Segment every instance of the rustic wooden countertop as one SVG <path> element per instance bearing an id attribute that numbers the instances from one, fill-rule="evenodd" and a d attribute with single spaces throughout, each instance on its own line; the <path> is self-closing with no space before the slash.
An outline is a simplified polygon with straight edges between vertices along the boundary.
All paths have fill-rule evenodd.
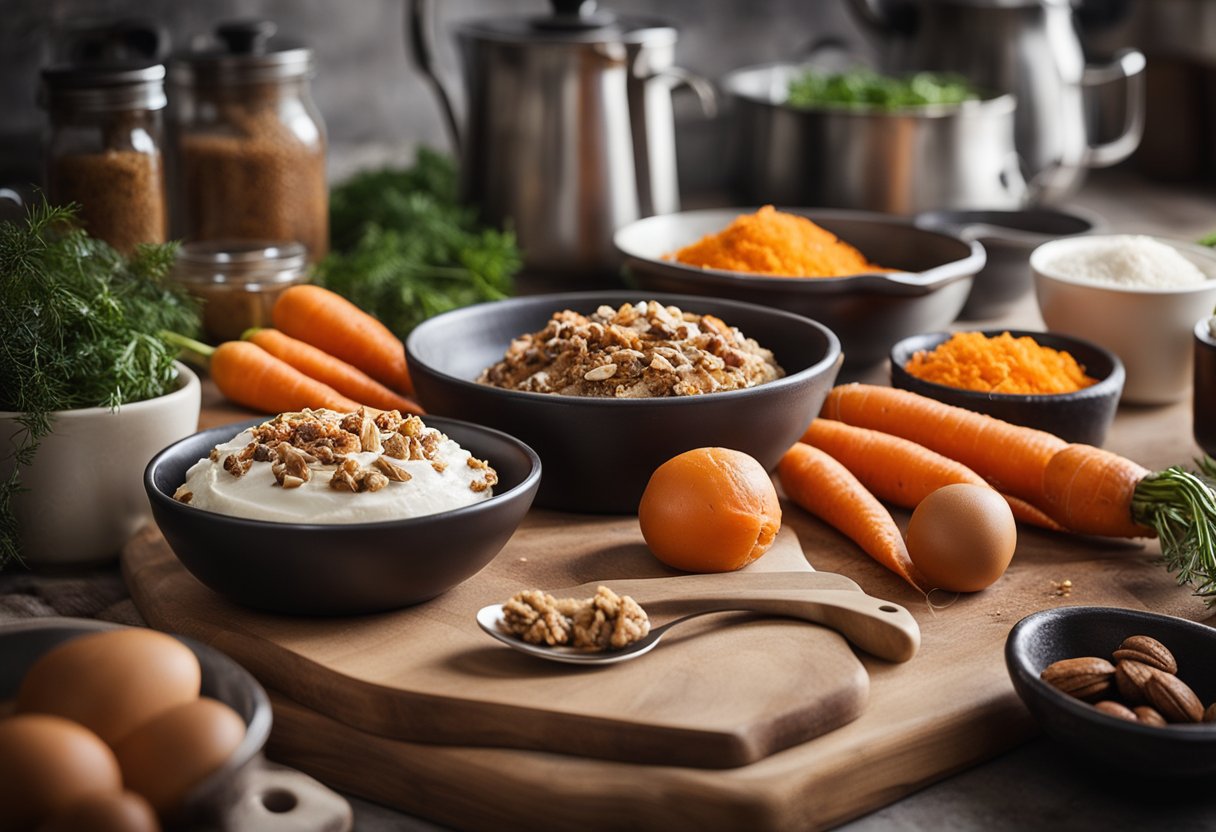
<path id="1" fill-rule="evenodd" d="M 996 831 L 1029 828 L 1079 830 L 1121 828 L 1211 829 L 1211 801 L 1204 790 L 1163 783 L 1150 790 L 1134 789 L 1073 759 L 1046 740 L 1038 739 L 983 765 L 961 773 L 841 827 L 852 832 L 893 829 L 955 830 L 982 828 Z M 1128 171 L 1095 173 L 1073 203 L 1104 215 L 1113 231 L 1157 234 L 1190 240 L 1216 229 L 1216 189 L 1150 183 Z M 80 576 L 43 576 L 11 571 L 0 576 L 0 620 L 51 614 L 94 616 L 135 623 L 139 619 L 114 568 Z M 1160 442 L 1140 462 L 1153 468 L 1179 462 L 1180 431 L 1189 436 L 1189 401 L 1163 408 L 1122 407 L 1111 438 L 1117 446 L 1119 432 L 1154 423 L 1162 425 Z M 352 797 L 357 830 L 435 832 L 440 826 Z M 205 386 L 202 428 L 246 418 L 247 412 L 226 404 L 208 382 Z M 1031 329 L 1043 328 L 1032 296 L 1027 298 L 1009 315 L 994 323 Z M 876 369 L 871 380 L 882 381 L 886 370 Z"/>

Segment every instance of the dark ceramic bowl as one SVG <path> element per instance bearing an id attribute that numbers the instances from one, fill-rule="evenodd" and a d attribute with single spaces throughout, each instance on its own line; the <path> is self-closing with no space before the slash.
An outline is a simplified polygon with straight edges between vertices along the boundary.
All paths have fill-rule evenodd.
<path id="1" fill-rule="evenodd" d="M 154 457 L 145 470 L 144 481 L 156 522 L 179 560 L 199 581 L 237 604 L 273 612 L 303 615 L 340 615 L 373 613 L 402 607 L 431 599 L 477 573 L 501 550 L 530 508 L 540 480 L 540 459 L 527 445 L 498 431 L 449 419 L 426 416 L 427 425 L 442 431 L 478 458 L 487 460 L 500 474 L 492 498 L 460 509 L 404 520 L 351 524 L 293 524 L 237 518 L 189 506 L 171 498 L 175 489 L 184 482 L 187 469 L 221 443 L 264 418 L 203 431 L 173 444 Z"/>
<path id="2" fill-rule="evenodd" d="M 1040 245 L 1056 238 L 1103 232 L 1106 227 L 1105 221 L 1093 213 L 1075 208 L 1064 210 L 1038 207 L 1019 210 L 946 210 L 923 212 L 914 218 L 919 227 L 940 231 L 982 244 L 987 255 L 986 264 L 976 275 L 969 294 L 958 318 L 965 320 L 990 319 L 1004 315 L 1018 301 L 1032 292 L 1033 280 L 1028 257 Z"/>
<path id="3" fill-rule="evenodd" d="M 405 342 L 411 373 L 421 403 L 430 412 L 482 422 L 519 437 L 534 447 L 546 466 L 536 504 L 575 512 L 634 513 L 653 470 L 676 454 L 703 446 L 725 446 L 749 453 L 770 471 L 816 415 L 840 368 L 840 344 L 829 329 L 807 318 L 764 307 L 713 298 L 620 291 L 532 296 L 463 308 L 429 319 L 413 331 Z M 568 308 L 588 314 L 603 304 L 615 306 L 651 299 L 695 313 L 715 315 L 772 351 L 786 376 L 748 389 L 691 396 L 636 399 L 588 398 L 506 390 L 474 382 L 485 368 L 501 360 L 513 338 L 542 329 L 554 313 Z"/>
<path id="4" fill-rule="evenodd" d="M 197 655 L 202 671 L 200 694 L 225 702 L 246 722 L 245 738 L 223 766 L 192 789 L 172 819 L 176 824 L 190 828 L 213 828 L 193 825 L 216 820 L 243 792 L 241 777 L 254 762 L 269 736 L 272 722 L 272 712 L 266 693 L 249 672 L 219 651 L 188 638 L 177 637 Z M 0 701 L 15 697 L 26 672 L 42 655 L 64 642 L 81 635 L 120 628 L 118 624 L 77 618 L 48 618 L 15 622 L 0 627 Z"/>
<path id="5" fill-rule="evenodd" d="M 628 279 L 647 292 L 675 292 L 748 301 L 803 315 L 823 323 L 840 338 L 847 368 L 862 368 L 880 363 L 897 340 L 915 333 L 941 329 L 956 318 L 970 291 L 973 277 L 986 263 L 983 246 L 943 233 L 918 228 L 908 219 L 870 212 L 781 208 L 808 218 L 859 249 L 873 263 L 903 271 L 871 273 L 837 278 L 801 278 L 775 277 L 694 267 L 665 259 L 666 255 L 726 227 L 740 214 L 754 212 L 755 207 L 693 211 L 649 217 L 627 225 L 615 234 L 614 245 L 624 255 Z"/>
<path id="6" fill-rule="evenodd" d="M 1006 665 L 1016 691 L 1047 735 L 1099 764 L 1147 776 L 1204 776 L 1216 773 L 1216 724 L 1176 725 L 1160 728 L 1122 720 L 1100 712 L 1089 704 L 1061 692 L 1039 679 L 1042 670 L 1057 660 L 1091 656 L 1109 658 L 1125 637 L 1145 634 L 1163 643 L 1177 658 L 1179 678 L 1189 685 L 1205 706 L 1216 700 L 1216 628 L 1173 617 L 1127 609 L 1096 607 L 1062 607 L 1031 614 L 1015 625 L 1008 637 L 1005 650 Z"/>
<path id="7" fill-rule="evenodd" d="M 1042 346 L 1069 352 L 1083 367 L 1088 375 L 1098 380 L 1096 384 L 1072 393 L 1044 395 L 1029 395 L 986 393 L 945 386 L 911 376 L 904 368 L 915 352 L 933 349 L 948 339 L 953 333 L 937 332 L 909 337 L 896 344 L 890 351 L 892 385 L 956 406 L 987 414 L 1005 421 L 1050 432 L 1069 442 L 1101 446 L 1114 419 L 1125 376 L 1122 363 L 1113 353 L 1083 340 L 1051 333 L 1000 329 L 983 331 L 989 337 L 1008 332 L 1016 337 L 1031 336 Z"/>
<path id="8" fill-rule="evenodd" d="M 1195 324 L 1194 333 L 1193 432 L 1195 440 L 1207 455 L 1216 458 L 1216 339 L 1209 326 L 1210 318 L 1206 317 Z"/>

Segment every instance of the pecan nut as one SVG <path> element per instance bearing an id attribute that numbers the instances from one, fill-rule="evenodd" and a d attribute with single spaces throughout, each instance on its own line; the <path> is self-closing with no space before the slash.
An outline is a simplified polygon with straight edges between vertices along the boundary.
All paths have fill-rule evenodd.
<path id="1" fill-rule="evenodd" d="M 1134 713 L 1140 723 L 1156 727 L 1163 727 L 1168 724 L 1165 719 L 1158 711 L 1151 707 L 1142 705 L 1134 708 Z"/>
<path id="2" fill-rule="evenodd" d="M 1214 702 L 1208 706 L 1204 712 L 1203 717 L 1203 722 L 1208 723 L 1216 722 L 1216 702 Z"/>
<path id="3" fill-rule="evenodd" d="M 1042 680 L 1065 693 L 1083 699 L 1095 697 L 1110 689 L 1116 668 L 1104 659 L 1096 657 L 1081 657 L 1057 661 L 1041 671 Z"/>
<path id="4" fill-rule="evenodd" d="M 1099 702 L 1095 703 L 1094 707 L 1098 710 L 1108 715 L 1128 721 L 1134 722 L 1139 721 L 1136 713 L 1122 704 L 1112 700 L 1104 700 Z"/>
<path id="5" fill-rule="evenodd" d="M 1137 661 L 1124 660 L 1119 662 L 1116 668 L 1114 678 L 1115 684 L 1120 694 L 1125 701 L 1133 705 L 1144 704 L 1149 702 L 1146 691 L 1146 686 L 1150 678 L 1161 672 L 1154 668 Z"/>
<path id="6" fill-rule="evenodd" d="M 1139 635 L 1126 638 L 1113 653 L 1113 657 L 1116 662 L 1127 660 L 1139 662 L 1169 674 L 1176 674 L 1178 667 L 1175 657 L 1162 643 L 1148 636 Z"/>
<path id="7" fill-rule="evenodd" d="M 1145 686 L 1145 691 L 1150 702 L 1169 723 L 1199 722 L 1204 714 L 1204 707 L 1191 688 L 1175 676 L 1159 672 L 1154 672 Z"/>

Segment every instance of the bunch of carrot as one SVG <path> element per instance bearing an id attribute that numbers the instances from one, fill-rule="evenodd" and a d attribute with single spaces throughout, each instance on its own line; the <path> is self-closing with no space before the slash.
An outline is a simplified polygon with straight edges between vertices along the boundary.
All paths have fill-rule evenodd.
<path id="1" fill-rule="evenodd" d="M 364 406 L 374 409 L 421 413 L 421 408 L 406 395 L 413 393 L 402 342 L 376 319 L 333 291 L 307 284 L 290 287 L 278 298 L 271 314 L 275 327 L 251 330 L 239 341 L 227 341 L 213 348 L 177 336 L 178 344 L 207 358 L 209 374 L 222 394 L 233 402 L 261 412 L 272 413 L 322 408 L 349 412 Z"/>
<path id="2" fill-rule="evenodd" d="M 819 418 L 782 460 L 779 471 L 785 491 L 793 500 L 852 538 L 870 555 L 916 586 L 919 582 L 897 526 L 878 498 L 909 508 L 941 486 L 955 482 L 986 483 L 1004 493 L 1018 520 L 1069 532 L 1120 537 L 1160 537 L 1165 565 L 1212 603 L 1216 603 L 1216 494 L 1202 479 L 1178 467 L 1154 473 L 1125 458 L 1093 446 L 1069 443 L 1049 433 L 1022 427 L 906 391 L 864 384 L 847 384 L 831 390 Z"/>

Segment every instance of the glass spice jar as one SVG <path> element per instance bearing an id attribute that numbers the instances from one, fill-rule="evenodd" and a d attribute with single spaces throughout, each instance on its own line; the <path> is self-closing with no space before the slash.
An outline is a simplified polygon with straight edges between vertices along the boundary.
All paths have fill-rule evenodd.
<path id="1" fill-rule="evenodd" d="M 248 239 L 296 240 L 305 246 L 310 261 L 317 261 L 328 251 L 328 192 L 326 178 L 326 143 L 324 125 L 311 97 L 312 53 L 307 47 L 274 39 L 275 25 L 267 21 L 239 21 L 216 27 L 217 47 L 184 55 L 172 64 L 173 102 L 171 118 L 174 152 L 177 215 L 182 223 L 176 232 L 187 240 Z"/>
<path id="2" fill-rule="evenodd" d="M 47 198 L 53 204 L 77 203 L 85 230 L 129 255 L 139 243 L 164 243 L 167 229 L 164 162 L 161 154 L 162 111 L 167 103 L 164 89 L 165 67 L 160 64 L 141 66 L 66 66 L 43 69 L 40 99 L 50 118 L 45 143 Z"/>
<path id="3" fill-rule="evenodd" d="M 239 339 L 248 328 L 272 326 L 272 311 L 275 301 L 288 287 L 307 282 L 306 252 L 302 244 L 292 241 L 279 242 L 230 240 L 226 241 L 198 241 L 186 243 L 179 248 L 173 275 L 174 280 L 203 302 L 202 323 L 207 338 L 213 342 Z"/>

